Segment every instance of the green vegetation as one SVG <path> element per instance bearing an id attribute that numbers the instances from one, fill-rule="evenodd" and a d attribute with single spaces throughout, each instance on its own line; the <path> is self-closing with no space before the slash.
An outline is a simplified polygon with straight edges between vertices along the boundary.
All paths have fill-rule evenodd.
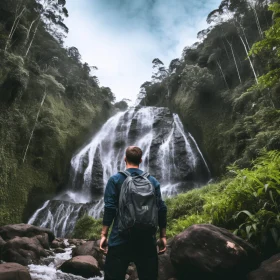
<path id="1" fill-rule="evenodd" d="M 79 219 L 75 226 L 75 228 L 72 236 L 73 238 L 86 239 L 97 240 L 100 238 L 100 234 L 102 229 L 102 219 L 96 220 L 91 217 L 87 215 L 85 215 Z"/>
<path id="2" fill-rule="evenodd" d="M 213 176 L 218 177 L 223 175 L 226 171 L 227 166 L 235 162 L 242 168 L 250 167 L 252 161 L 264 147 L 268 150 L 280 149 L 280 137 L 279 128 L 280 90 L 279 75 L 280 71 L 279 50 L 279 41 L 280 7 L 278 1 L 271 1 L 269 7 L 267 1 L 261 0 L 253 1 L 223 0 L 217 9 L 208 14 L 207 21 L 210 27 L 198 33 L 198 42 L 184 49 L 181 57 L 171 61 L 167 68 L 158 58 L 153 60 L 153 72 L 152 80 L 143 84 L 139 95 L 144 105 L 163 106 L 168 106 L 173 112 L 178 113 L 187 131 L 192 133 L 210 166 Z"/>
<path id="3" fill-rule="evenodd" d="M 63 48 L 63 39 L 68 31 L 62 20 L 69 15 L 65 6 L 66 1 L 9 0 L 0 2 L 0 59 L 1 63 L 0 72 L 0 225 L 7 224 L 25 222 L 44 201 L 50 198 L 66 184 L 68 175 L 71 156 L 100 126 L 112 114 L 115 97 L 110 88 L 99 86 L 98 79 L 93 73 L 98 69 L 82 62 L 80 53 L 75 47 Z"/>
<path id="4" fill-rule="evenodd" d="M 196 189 L 184 194 L 179 195 L 166 201 L 169 210 L 168 215 L 168 236 L 174 236 L 193 224 L 209 223 L 226 228 L 257 246 L 263 251 L 271 249 L 270 245 L 276 250 L 280 248 L 280 238 L 279 234 L 280 226 L 280 151 L 265 152 L 253 162 L 253 167 L 249 169 L 239 169 L 235 166 L 228 167 L 229 177 L 218 183 L 209 185 L 200 189 Z"/>
<path id="5" fill-rule="evenodd" d="M 280 53 L 279 46 L 280 48 L 280 4 L 276 2 L 269 6 L 269 10 L 273 12 L 274 23 L 265 33 L 265 38 L 262 40 L 254 44 L 251 49 L 249 55 L 252 56 L 256 56 L 263 60 L 267 60 L 268 62 L 267 68 L 265 69 L 269 71 L 260 77 L 259 76 L 259 81 L 258 88 L 268 88 L 273 86 L 279 83 L 280 75 L 280 70 L 278 66 L 279 65 Z"/>
<path id="6" fill-rule="evenodd" d="M 188 192 L 166 200 L 168 211 L 168 218 L 167 236 L 171 238 L 194 224 L 208 223 L 228 229 L 258 247 L 263 254 L 271 254 L 280 249 L 280 171 L 280 151 L 262 151 L 262 153 L 253 163 L 253 168 L 240 169 L 235 165 L 228 167 L 227 177 L 218 183 L 210 184 L 202 188 L 193 190 Z M 77 223 L 72 237 L 92 239 L 98 239 L 101 231 L 102 220 L 95 220 L 91 217 L 87 216 L 83 216 Z"/>

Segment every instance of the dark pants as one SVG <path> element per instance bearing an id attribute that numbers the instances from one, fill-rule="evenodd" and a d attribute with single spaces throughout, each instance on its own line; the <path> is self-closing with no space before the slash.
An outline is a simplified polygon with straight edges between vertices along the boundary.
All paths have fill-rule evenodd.
<path id="1" fill-rule="evenodd" d="M 158 270 L 158 260 L 157 249 L 154 240 L 150 240 L 145 242 L 140 238 L 141 242 L 131 242 L 117 246 L 113 246 L 109 247 L 108 252 L 106 257 L 105 268 L 105 280 L 124 280 L 128 266 L 129 266 L 130 262 L 134 262 L 136 266 L 138 274 L 139 280 L 157 280 Z"/>

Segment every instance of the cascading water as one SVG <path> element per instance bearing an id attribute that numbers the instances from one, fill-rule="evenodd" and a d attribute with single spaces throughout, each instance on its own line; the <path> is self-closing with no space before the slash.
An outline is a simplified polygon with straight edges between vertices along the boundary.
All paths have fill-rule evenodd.
<path id="1" fill-rule="evenodd" d="M 210 172 L 205 160 L 194 139 L 189 133 L 185 131 L 177 114 L 171 114 L 168 108 L 145 107 L 137 107 L 117 114 L 107 121 L 100 130 L 85 147 L 80 150 L 71 160 L 70 180 L 65 192 L 46 203 L 34 213 L 28 223 L 52 229 L 56 236 L 62 237 L 70 235 L 78 219 L 86 213 L 96 218 L 100 218 L 103 208 L 103 196 L 104 188 L 110 176 L 125 168 L 124 156 L 126 147 L 130 145 L 140 146 L 143 151 L 143 161 L 141 168 L 157 178 L 160 182 L 163 196 L 175 195 L 179 192 L 188 190 L 207 182 L 210 178 Z"/>

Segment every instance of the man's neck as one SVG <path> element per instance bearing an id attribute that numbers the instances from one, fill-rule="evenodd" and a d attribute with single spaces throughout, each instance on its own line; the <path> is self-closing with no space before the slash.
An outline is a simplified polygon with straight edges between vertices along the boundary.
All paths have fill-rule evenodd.
<path id="1" fill-rule="evenodd" d="M 136 168 L 139 169 L 139 164 L 138 166 L 127 164 L 126 167 L 126 169 L 132 168 Z"/>

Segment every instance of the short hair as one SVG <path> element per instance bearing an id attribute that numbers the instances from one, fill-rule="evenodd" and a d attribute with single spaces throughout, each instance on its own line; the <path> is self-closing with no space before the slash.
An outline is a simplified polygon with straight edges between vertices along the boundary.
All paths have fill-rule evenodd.
<path id="1" fill-rule="evenodd" d="M 141 161 L 142 157 L 142 150 L 138 147 L 135 146 L 131 146 L 126 149 L 126 158 L 127 162 L 132 164 L 139 165 Z"/>

